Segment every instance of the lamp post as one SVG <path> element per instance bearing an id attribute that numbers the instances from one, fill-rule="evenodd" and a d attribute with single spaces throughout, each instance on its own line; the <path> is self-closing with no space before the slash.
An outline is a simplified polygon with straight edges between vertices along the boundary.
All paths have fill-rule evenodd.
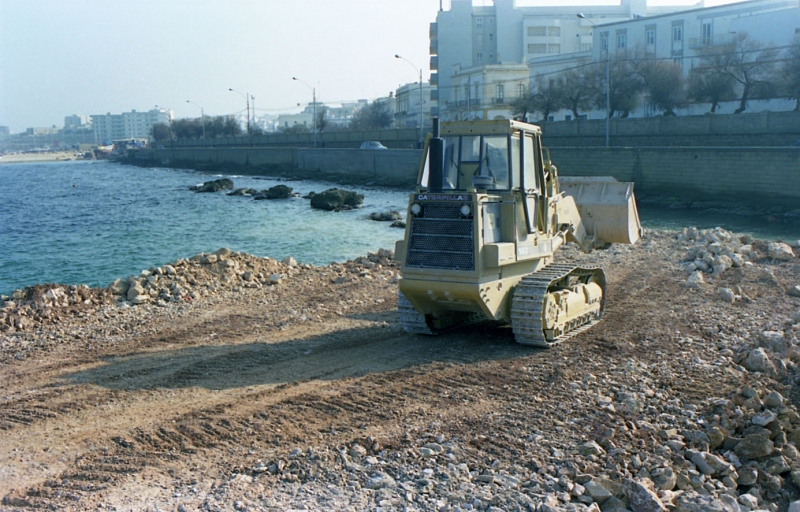
<path id="1" fill-rule="evenodd" d="M 606 148 L 610 147 L 609 138 L 609 124 L 611 112 L 610 109 L 610 90 L 609 67 L 609 62 L 610 58 L 609 53 L 608 41 L 606 41 L 606 60 L 605 65 L 606 87 L 606 125 L 605 142 Z M 602 32 L 597 24 L 582 13 L 577 13 L 577 18 L 584 19 L 591 23 L 600 32 L 601 38 L 601 43 L 603 35 Z"/>
<path id="2" fill-rule="evenodd" d="M 206 142 L 205 124 L 204 121 L 204 112 L 203 107 L 189 100 L 186 100 L 186 102 L 196 106 L 196 107 L 200 108 L 201 114 L 202 131 L 203 135 L 203 145 L 205 148 Z"/>
<path id="3" fill-rule="evenodd" d="M 415 71 L 419 69 L 419 117 L 420 133 L 419 137 L 420 141 L 423 140 L 423 95 L 422 72 L 422 68 L 418 68 L 412 62 L 396 53 L 395 58 L 403 60 L 413 67 Z"/>
<path id="4" fill-rule="evenodd" d="M 234 89 L 230 88 L 229 87 L 229 91 L 234 92 L 241 95 L 245 98 L 246 102 L 247 122 L 247 132 L 249 136 L 251 130 L 250 123 L 250 102 L 248 93 L 243 93 Z"/>
<path id="5" fill-rule="evenodd" d="M 255 101 L 255 97 L 252 95 L 250 95 L 251 102 L 252 108 L 252 119 L 253 129 L 257 128 L 256 116 Z"/>
<path id="6" fill-rule="evenodd" d="M 318 147 L 317 146 L 317 127 L 316 104 L 316 98 L 315 87 L 313 87 L 304 81 L 296 77 L 292 77 L 292 80 L 297 81 L 302 83 L 311 89 L 312 93 L 313 109 L 313 120 L 312 127 L 313 125 L 314 143 L 314 148 Z"/>

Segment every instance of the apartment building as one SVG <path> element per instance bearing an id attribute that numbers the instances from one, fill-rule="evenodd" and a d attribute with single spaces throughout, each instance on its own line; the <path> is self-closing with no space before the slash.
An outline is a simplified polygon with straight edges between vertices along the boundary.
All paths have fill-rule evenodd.
<path id="1" fill-rule="evenodd" d="M 622 0 L 621 5 L 601 6 L 561 6 L 554 0 L 552 6 L 521 6 L 514 0 L 496 0 L 490 5 L 473 5 L 472 0 L 452 0 L 449 10 L 439 10 L 436 22 L 430 26 L 431 83 L 437 86 L 432 98 L 438 101 L 438 115 L 444 120 L 452 119 L 510 117 L 511 113 L 508 105 L 523 92 L 528 81 L 520 76 L 520 70 L 530 69 L 529 76 L 541 61 L 546 66 L 538 71 L 543 72 L 567 65 L 576 56 L 586 59 L 591 59 L 593 26 L 589 20 L 598 24 L 672 12 L 676 8 L 647 6 L 646 0 Z M 578 18 L 578 13 L 584 13 L 587 19 Z M 521 78 L 526 84 L 519 84 Z"/>
<path id="2" fill-rule="evenodd" d="M 150 137 L 153 125 L 160 123 L 168 124 L 172 118 L 172 112 L 162 108 L 156 108 L 146 112 L 138 112 L 134 110 L 120 114 L 91 115 L 91 123 L 94 129 L 96 143 L 101 143 L 107 141 L 136 138 L 145 139 Z"/>
<path id="3" fill-rule="evenodd" d="M 465 119 L 489 119 L 512 116 L 508 105 L 540 77 L 553 76 L 565 70 L 619 55 L 632 55 L 637 51 L 650 57 L 673 59 L 688 74 L 708 48 L 729 43 L 737 33 L 745 32 L 762 43 L 784 46 L 800 35 L 800 0 L 754 0 L 706 8 L 702 0 L 692 8 L 668 6 L 649 6 L 646 0 L 623 0 L 617 6 L 563 6 L 554 0 L 552 6 L 521 6 L 514 0 L 495 0 L 488 5 L 473 5 L 473 0 L 452 0 L 449 10 L 440 10 L 430 28 L 431 82 L 435 87 L 431 97 L 439 102 L 436 112 L 442 120 Z M 565 111 L 554 115 L 555 119 L 566 119 L 570 114 Z M 604 117 L 604 111 L 591 112 L 588 117 Z M 520 70 L 528 69 L 528 80 L 520 76 Z M 647 109 L 633 114 L 648 115 Z"/>

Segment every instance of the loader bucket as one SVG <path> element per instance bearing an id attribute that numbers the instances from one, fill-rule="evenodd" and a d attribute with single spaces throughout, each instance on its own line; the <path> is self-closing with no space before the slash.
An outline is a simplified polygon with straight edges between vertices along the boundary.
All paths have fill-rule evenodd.
<path id="1" fill-rule="evenodd" d="M 632 182 L 620 182 L 612 177 L 558 177 L 560 191 L 573 198 L 578 208 L 586 234 L 594 237 L 594 246 L 601 246 L 610 243 L 634 244 L 643 234 L 634 197 Z"/>

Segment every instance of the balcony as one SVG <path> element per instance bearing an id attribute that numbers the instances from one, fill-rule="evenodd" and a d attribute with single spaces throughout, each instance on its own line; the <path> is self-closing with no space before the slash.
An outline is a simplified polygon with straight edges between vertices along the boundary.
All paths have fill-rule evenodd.
<path id="1" fill-rule="evenodd" d="M 713 37 L 689 38 L 688 45 L 690 49 L 698 49 L 728 45 L 734 43 L 736 35 L 737 34 L 731 33 L 715 35 Z"/>
<path id="2" fill-rule="evenodd" d="M 438 70 L 438 56 L 434 55 L 433 54 L 430 58 L 430 68 L 433 72 L 434 71 Z"/>
<path id="3" fill-rule="evenodd" d="M 492 103 L 495 105 L 503 105 L 505 101 L 504 98 L 505 97 L 495 97 L 494 99 L 493 97 Z"/>

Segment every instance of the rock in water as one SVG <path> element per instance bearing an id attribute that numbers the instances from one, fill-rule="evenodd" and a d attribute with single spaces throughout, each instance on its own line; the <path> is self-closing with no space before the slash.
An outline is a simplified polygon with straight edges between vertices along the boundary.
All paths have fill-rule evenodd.
<path id="1" fill-rule="evenodd" d="M 190 186 L 190 190 L 197 192 L 218 192 L 224 190 L 230 190 L 234 188 L 234 185 L 231 179 L 225 178 L 221 179 L 205 182 L 203 184 L 191 187 Z"/>
<path id="2" fill-rule="evenodd" d="M 402 220 L 402 216 L 399 212 L 395 211 L 390 211 L 388 212 L 374 212 L 369 215 L 370 220 L 384 222 L 391 222 L 398 221 Z"/>
<path id="3" fill-rule="evenodd" d="M 353 209 L 359 207 L 363 202 L 364 196 L 355 192 L 334 188 L 312 196 L 310 204 L 314 208 L 329 211 L 337 211 Z"/>
<path id="4" fill-rule="evenodd" d="M 291 197 L 293 192 L 292 188 L 285 185 L 277 185 L 268 189 L 265 193 L 265 199 L 283 199 Z"/>

